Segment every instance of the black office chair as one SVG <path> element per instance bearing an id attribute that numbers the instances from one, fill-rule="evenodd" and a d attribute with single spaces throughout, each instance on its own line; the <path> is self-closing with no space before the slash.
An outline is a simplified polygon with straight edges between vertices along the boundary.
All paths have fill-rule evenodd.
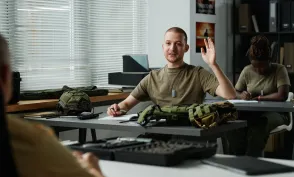
<path id="1" fill-rule="evenodd" d="M 11 144 L 10 143 L 10 139 L 8 131 L 7 123 L 5 117 L 5 109 L 3 95 L 1 88 L 0 91 L 0 176 L 18 177 L 17 169 L 14 161 Z"/>

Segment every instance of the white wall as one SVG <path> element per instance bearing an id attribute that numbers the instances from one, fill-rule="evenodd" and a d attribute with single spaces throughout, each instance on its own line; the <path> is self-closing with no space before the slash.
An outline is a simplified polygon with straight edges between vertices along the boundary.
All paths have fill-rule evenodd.
<path id="1" fill-rule="evenodd" d="M 206 63 L 202 60 L 201 53 L 197 53 L 195 52 L 196 40 L 196 33 L 195 35 L 196 27 L 196 22 L 204 22 L 215 23 L 215 40 L 216 54 L 217 62 L 220 66 L 226 73 L 227 69 L 227 62 L 228 58 L 227 49 L 228 45 L 227 43 L 228 37 L 227 30 L 228 32 L 228 27 L 227 22 L 228 24 L 227 9 L 227 5 L 224 1 L 218 0 L 216 0 L 215 5 L 216 6 L 215 11 L 216 15 L 202 14 L 195 13 L 196 11 L 196 4 L 195 0 L 191 0 L 191 9 L 190 13 L 191 17 L 190 21 L 191 25 L 191 31 L 190 36 L 195 40 L 191 40 L 191 44 L 190 42 L 191 47 L 190 56 L 191 64 L 203 66 L 204 68 L 209 69 L 209 68 Z"/>
<path id="2" fill-rule="evenodd" d="M 149 16 L 148 23 L 148 56 L 150 67 L 162 67 L 166 64 L 166 60 L 163 55 L 162 44 L 164 41 L 164 37 L 165 31 L 171 27 L 176 26 L 180 27 L 185 30 L 188 35 L 190 34 L 190 0 L 148 0 L 149 7 L 148 16 Z M 184 59 L 186 63 L 190 63 L 190 54 L 191 53 L 187 52 Z M 188 44 L 190 40 L 188 36 Z"/>
<path id="3" fill-rule="evenodd" d="M 148 0 L 149 5 L 148 38 L 148 52 L 150 64 L 151 67 L 161 67 L 165 65 L 166 61 L 163 55 L 162 46 L 164 34 L 167 29 L 173 26 L 178 26 L 184 29 L 188 35 L 188 43 L 190 46 L 190 51 L 185 54 L 184 61 L 190 64 L 202 66 L 207 69 L 210 69 L 204 61 L 203 61 L 200 53 L 196 53 L 195 49 L 196 43 L 196 36 L 195 32 L 196 28 L 196 22 L 208 22 L 215 23 L 215 35 L 217 62 L 226 74 L 230 74 L 231 70 L 232 60 L 231 54 L 232 50 L 230 49 L 231 43 L 228 41 L 231 33 L 230 26 L 231 21 L 230 18 L 230 8 L 232 3 L 231 0 L 216 0 L 216 15 L 196 14 L 196 0 Z"/>

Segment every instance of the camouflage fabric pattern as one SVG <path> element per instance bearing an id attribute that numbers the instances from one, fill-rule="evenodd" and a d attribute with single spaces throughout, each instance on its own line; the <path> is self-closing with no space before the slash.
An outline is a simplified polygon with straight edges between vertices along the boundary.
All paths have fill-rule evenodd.
<path id="1" fill-rule="evenodd" d="M 149 105 L 146 109 L 139 113 L 138 123 L 144 126 L 148 124 L 152 120 L 158 121 L 161 119 L 165 119 L 168 124 L 177 125 L 192 125 L 196 127 L 203 128 L 207 129 L 219 125 L 228 121 L 235 120 L 237 119 L 237 112 L 232 103 L 226 102 L 218 102 L 211 104 L 196 104 L 180 106 L 168 106 L 160 107 L 157 105 Z"/>
<path id="2" fill-rule="evenodd" d="M 85 93 L 81 91 L 77 90 L 70 90 L 72 91 L 67 91 L 62 94 L 57 105 L 57 110 L 63 114 L 66 115 L 77 115 L 81 113 L 82 112 L 91 112 L 92 108 L 92 104 L 88 95 Z"/>
<path id="3" fill-rule="evenodd" d="M 189 117 L 191 124 L 197 127 L 210 128 L 227 122 L 228 121 L 232 121 L 237 119 L 237 111 L 233 104 L 229 102 L 219 102 L 211 104 L 192 105 L 188 108 L 189 112 Z"/>

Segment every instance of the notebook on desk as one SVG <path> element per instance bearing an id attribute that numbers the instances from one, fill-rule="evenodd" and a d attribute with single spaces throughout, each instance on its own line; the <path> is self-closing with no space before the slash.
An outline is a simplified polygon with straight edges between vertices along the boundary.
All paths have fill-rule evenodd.
<path id="1" fill-rule="evenodd" d="M 228 100 L 229 102 L 234 104 L 243 103 L 258 103 L 258 101 L 254 100 Z"/>
<path id="2" fill-rule="evenodd" d="M 255 175 L 270 174 L 277 173 L 290 172 L 294 172 L 294 167 L 284 165 L 271 162 L 252 157 L 244 156 L 241 156 L 237 157 L 213 157 L 208 159 L 202 160 L 203 163 L 228 170 L 234 172 L 246 175 Z"/>
<path id="3" fill-rule="evenodd" d="M 117 116 L 119 117 L 108 116 L 99 118 L 99 120 L 110 120 L 123 121 L 127 121 L 131 119 L 132 117 L 137 116 L 139 115 L 137 114 L 125 114 L 127 115 Z"/>

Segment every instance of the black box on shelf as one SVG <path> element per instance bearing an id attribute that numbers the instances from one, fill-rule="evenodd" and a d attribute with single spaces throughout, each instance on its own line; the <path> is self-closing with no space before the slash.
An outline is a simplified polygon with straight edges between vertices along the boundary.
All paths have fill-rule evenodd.
<path id="1" fill-rule="evenodd" d="M 142 79 L 150 73 L 148 72 L 116 72 L 114 73 L 108 73 L 108 82 L 109 84 L 120 85 L 137 86 Z"/>

